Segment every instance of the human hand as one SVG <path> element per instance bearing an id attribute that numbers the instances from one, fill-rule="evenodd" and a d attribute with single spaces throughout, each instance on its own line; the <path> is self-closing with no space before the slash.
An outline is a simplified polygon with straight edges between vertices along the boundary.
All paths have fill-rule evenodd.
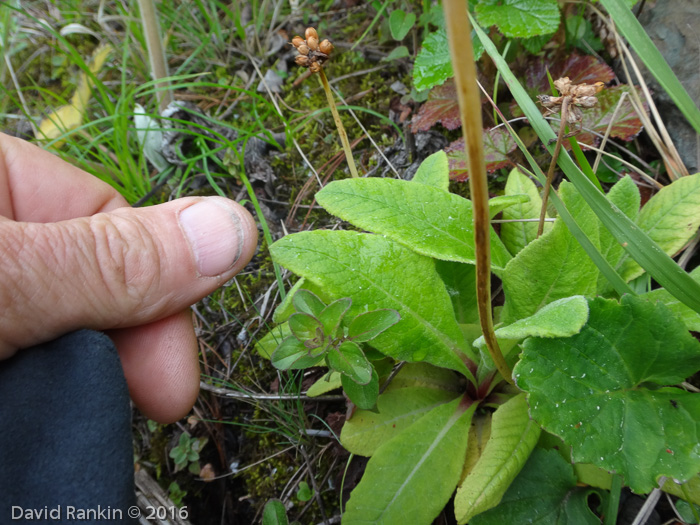
<path id="1" fill-rule="evenodd" d="M 9 357 L 17 351 L 81 328 L 106 330 L 117 346 L 132 400 L 147 417 L 163 423 L 180 419 L 193 407 L 199 388 L 197 345 L 188 307 L 226 282 L 246 265 L 256 249 L 257 231 L 254 220 L 244 208 L 232 201 L 218 197 L 190 197 L 147 208 L 132 209 L 116 190 L 96 178 L 29 143 L 0 133 L 0 313 L 0 359 Z"/>

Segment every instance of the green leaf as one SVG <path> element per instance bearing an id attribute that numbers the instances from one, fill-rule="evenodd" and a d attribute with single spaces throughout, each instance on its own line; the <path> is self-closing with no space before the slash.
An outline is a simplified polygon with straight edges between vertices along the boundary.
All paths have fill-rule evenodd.
<path id="1" fill-rule="evenodd" d="M 499 505 L 472 519 L 469 525 L 494 525 L 536 523 L 538 525 L 600 525 L 600 519 L 591 512 L 588 503 L 588 497 L 596 491 L 577 486 L 572 466 L 563 460 L 557 451 L 536 448 L 519 474 L 503 497 Z"/>
<path id="2" fill-rule="evenodd" d="M 401 523 L 428 524 L 439 514 L 451 496 L 459 479 L 467 445 L 469 427 L 477 402 L 467 407 L 460 398 L 435 408 L 397 436 L 378 448 L 368 463 L 362 480 L 353 491 L 346 507 L 343 522 L 348 525 L 367 523 L 391 525 Z"/>
<path id="3" fill-rule="evenodd" d="M 297 312 L 308 314 L 314 317 L 318 318 L 326 306 L 320 298 L 309 290 L 297 290 L 293 295 L 293 304 Z M 305 282 L 305 279 L 301 278 L 299 282 L 301 283 Z M 294 288 L 289 293 L 290 296 L 294 290 Z"/>
<path id="4" fill-rule="evenodd" d="M 340 438 L 342 444 L 349 452 L 370 457 L 378 447 L 401 432 L 434 408 L 456 398 L 463 390 L 456 375 L 451 371 L 424 363 L 410 363 L 403 366 L 377 401 L 377 411 L 356 410 L 343 427 Z"/>
<path id="5" fill-rule="evenodd" d="M 328 337 L 333 337 L 338 329 L 344 317 L 351 306 L 352 302 L 350 298 L 345 297 L 337 300 L 328 305 L 319 315 L 318 317 L 323 326 L 323 333 Z"/>
<path id="6" fill-rule="evenodd" d="M 621 211 L 632 220 L 636 220 L 639 210 L 641 197 L 638 189 L 631 177 L 625 176 L 610 189 L 607 195 L 608 199 Z M 625 254 L 624 248 L 618 243 L 610 232 L 602 226 L 599 231 L 600 247 L 600 252 L 611 265 L 615 267 Z M 600 296 L 611 289 L 610 285 L 603 275 L 599 275 L 597 289 Z"/>
<path id="7" fill-rule="evenodd" d="M 700 224 L 700 173 L 680 178 L 666 186 L 650 199 L 642 209 L 637 220 L 638 227 L 649 235 L 666 254 L 673 255 L 685 245 L 695 234 Z M 629 257 L 625 257 L 619 267 L 623 278 L 629 281 L 644 273 L 642 267 L 635 261 Z"/>
<path id="8" fill-rule="evenodd" d="M 436 260 L 436 268 L 444 283 L 453 305 L 455 317 L 460 324 L 473 323 L 478 322 L 478 308 L 476 294 L 475 265 Z"/>
<path id="9" fill-rule="evenodd" d="M 509 325 L 496 330 L 495 333 L 498 339 L 520 340 L 530 337 L 552 338 L 557 337 L 567 337 L 579 333 L 581 329 L 587 322 L 589 312 L 587 300 L 582 296 L 573 296 L 554 301 L 548 304 L 528 318 L 520 319 Z M 482 349 L 486 346 L 482 335 L 472 344 Z"/>
<path id="10" fill-rule="evenodd" d="M 595 293 L 598 271 L 596 267 L 561 219 L 557 219 L 550 231 L 536 240 L 529 243 L 507 266 L 503 276 L 503 286 L 506 297 L 506 323 L 529 317 L 545 305 L 558 299 L 575 295 L 589 295 Z M 562 183 L 559 190 L 560 196 L 583 230 L 594 230 L 597 241 L 597 220 L 583 200 L 569 183 Z"/>
<path id="11" fill-rule="evenodd" d="M 410 53 L 407 47 L 402 45 L 395 48 L 386 56 L 381 60 L 387 62 L 410 56 Z"/>
<path id="12" fill-rule="evenodd" d="M 341 374 L 341 383 L 345 392 L 351 401 L 360 409 L 365 409 L 369 410 L 374 408 L 377 402 L 379 392 L 378 375 L 376 370 L 372 369 L 372 373 L 371 380 L 365 385 L 361 385 L 354 381 L 345 374 Z"/>
<path id="13" fill-rule="evenodd" d="M 351 341 L 347 341 L 336 347 L 331 347 L 328 352 L 327 356 L 327 360 L 329 367 L 342 374 L 347 376 L 355 382 L 361 385 L 365 385 L 370 382 L 372 375 L 372 367 L 362 351 L 358 345 Z"/>
<path id="14" fill-rule="evenodd" d="M 443 149 L 429 156 L 421 163 L 412 180 L 414 182 L 432 186 L 447 192 L 449 187 L 449 170 L 447 156 Z"/>
<path id="15" fill-rule="evenodd" d="M 510 485 L 522 468 L 536 444 L 541 431 L 539 425 L 530 419 L 525 394 L 519 394 L 499 407 L 493 415 L 489 440 L 479 460 L 458 489 L 454 501 L 455 513 L 458 523 L 465 524 L 473 517 L 497 505 Z"/>
<path id="16" fill-rule="evenodd" d="M 314 345 L 315 348 L 322 343 L 324 330 L 323 331 L 323 326 L 318 319 L 308 314 L 302 313 L 294 313 L 289 319 L 289 326 L 295 337 L 301 341 L 304 341 L 318 339 L 318 344 Z"/>
<path id="17" fill-rule="evenodd" d="M 274 499 L 267 502 L 264 508 L 262 520 L 262 525 L 288 525 L 288 520 L 285 508 L 281 501 Z"/>
<path id="18" fill-rule="evenodd" d="M 538 35 L 543 35 L 555 32 L 558 28 L 560 20 L 559 6 L 556 0 L 480 0 L 476 7 L 476 16 L 481 26 L 489 27 L 495 24 L 506 37 L 519 37 L 526 38 Z"/>
<path id="19" fill-rule="evenodd" d="M 306 395 L 309 397 L 316 397 L 342 387 L 340 374 L 334 371 L 326 374 L 319 379 L 307 390 Z"/>
<path id="20" fill-rule="evenodd" d="M 273 313 L 273 322 L 280 324 L 288 320 L 291 315 L 295 312 L 295 307 L 292 301 L 297 292 L 301 289 L 305 282 L 305 279 L 300 278 L 288 292 Z M 297 308 L 296 311 L 300 311 Z"/>
<path id="21" fill-rule="evenodd" d="M 299 484 L 296 496 L 300 501 L 305 502 L 311 500 L 314 493 L 306 481 L 301 481 Z"/>
<path id="22" fill-rule="evenodd" d="M 410 387 L 386 391 L 377 398 L 377 412 L 366 410 L 356 410 L 343 426 L 340 437 L 341 445 L 351 453 L 366 456 L 372 456 L 379 446 L 385 443 L 400 433 L 434 408 L 455 399 L 459 394 L 449 390 L 421 387 Z"/>
<path id="23" fill-rule="evenodd" d="M 388 386 L 386 392 L 402 388 L 420 387 L 441 389 L 458 393 L 463 392 L 463 388 L 460 384 L 459 378 L 450 370 L 434 366 L 427 363 L 406 363 L 401 369 Z"/>
<path id="24" fill-rule="evenodd" d="M 700 471 L 700 456 L 697 443 L 700 436 L 700 396 L 674 388 L 644 389 L 644 382 L 659 385 L 676 384 L 700 369 L 700 345 L 666 307 L 626 295 L 620 302 L 599 298 L 590 301 L 590 319 L 580 333 L 569 338 L 544 339 L 530 338 L 524 342 L 521 361 L 515 367 L 514 376 L 519 387 L 527 392 L 532 416 L 548 431 L 559 436 L 572 447 L 574 461 L 591 464 L 623 475 L 626 483 L 634 492 L 644 493 L 650 491 L 660 476 L 686 481 Z"/>
<path id="25" fill-rule="evenodd" d="M 416 15 L 412 13 L 406 13 L 401 9 L 395 9 L 391 14 L 389 18 L 389 24 L 392 37 L 396 40 L 399 41 L 403 40 L 414 25 L 416 20 Z"/>
<path id="26" fill-rule="evenodd" d="M 258 341 L 255 347 L 257 352 L 263 357 L 267 359 L 270 359 L 273 353 L 284 339 L 292 335 L 291 328 L 290 330 L 289 326 L 286 322 L 273 328 L 263 337 Z"/>
<path id="27" fill-rule="evenodd" d="M 358 315 L 350 324 L 348 328 L 348 337 L 356 342 L 364 342 L 369 341 L 392 326 L 399 322 L 400 318 L 399 314 L 395 310 L 387 309 L 381 309 Z"/>
<path id="28" fill-rule="evenodd" d="M 459 355 L 469 351 L 452 313 L 452 307 L 446 290 L 435 270 L 434 262 L 384 237 L 350 231 L 313 231 L 290 235 L 274 243 L 270 248 L 273 259 L 293 272 L 315 283 L 332 297 L 351 297 L 353 301 L 350 315 L 361 313 L 364 309 L 390 308 L 399 312 L 401 321 L 372 341 L 372 346 L 386 355 L 405 361 L 425 361 L 461 372 L 468 376 L 469 372 Z"/>
<path id="29" fill-rule="evenodd" d="M 641 295 L 638 297 L 646 299 L 652 302 L 660 302 L 666 305 L 673 313 L 673 314 L 683 322 L 688 330 L 700 332 L 700 314 L 699 314 L 681 302 L 670 294 L 665 289 L 660 288 Z M 696 282 L 700 282 L 700 267 L 696 267 L 690 274 Z"/>
<path id="30" fill-rule="evenodd" d="M 422 47 L 415 60 L 414 64 L 413 75 L 414 85 L 417 90 L 421 91 L 429 89 L 444 82 L 449 78 L 453 76 L 453 72 L 449 50 L 446 31 L 443 27 L 428 35 L 423 42 Z M 479 58 L 483 52 L 483 48 L 478 38 L 474 38 L 474 34 L 472 32 L 472 39 L 475 61 Z"/>
<path id="31" fill-rule="evenodd" d="M 529 196 L 525 194 L 520 194 L 516 195 L 504 195 L 491 198 L 488 203 L 489 207 L 489 214 L 491 218 L 495 217 L 499 213 L 511 207 L 526 203 L 530 200 Z"/>
<path id="32" fill-rule="evenodd" d="M 362 178 L 331 182 L 316 194 L 316 199 L 326 210 L 361 228 L 385 235 L 409 247 L 420 254 L 439 259 L 475 264 L 472 203 L 466 199 L 430 186 L 409 181 L 392 179 Z M 502 269 L 511 258 L 495 232 L 491 228 L 491 256 L 494 269 Z"/>
<path id="33" fill-rule="evenodd" d="M 308 350 L 300 340 L 293 336 L 290 336 L 283 340 L 276 350 L 272 354 L 271 359 L 272 365 L 281 370 L 296 369 L 303 369 L 308 368 L 317 364 L 323 359 L 323 355 L 311 356 L 308 355 Z"/>
<path id="34" fill-rule="evenodd" d="M 533 182 L 515 167 L 509 174 L 505 188 L 505 195 L 527 195 L 529 199 L 504 210 L 502 219 L 509 220 L 539 219 L 541 206 L 541 199 L 539 191 Z M 537 238 L 537 222 L 511 222 L 501 224 L 501 238 L 510 253 L 516 256 L 524 247 Z M 546 222 L 544 232 L 547 233 L 552 227 L 552 222 Z"/>
<path id="35" fill-rule="evenodd" d="M 669 478 L 662 487 L 663 491 L 696 504 L 696 505 L 700 505 L 700 476 L 695 476 L 683 485 L 679 485 Z"/>

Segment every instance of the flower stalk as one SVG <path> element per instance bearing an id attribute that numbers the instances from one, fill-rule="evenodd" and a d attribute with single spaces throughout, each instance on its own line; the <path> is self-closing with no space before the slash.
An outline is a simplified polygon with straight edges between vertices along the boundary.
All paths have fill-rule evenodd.
<path id="1" fill-rule="evenodd" d="M 458 97 L 465 147 L 469 163 L 469 183 L 473 206 L 476 259 L 477 300 L 481 328 L 490 356 L 504 380 L 513 384 L 512 372 L 504 358 L 495 335 L 492 315 L 490 281 L 491 277 L 490 260 L 490 219 L 488 205 L 488 185 L 483 154 L 481 103 L 476 81 L 476 68 L 474 62 L 471 38 L 471 27 L 463 0 L 445 0 L 443 4 L 446 21 L 448 39 Z"/>
<path id="2" fill-rule="evenodd" d="M 339 115 L 328 80 L 323 67 L 333 50 L 333 45 L 327 38 L 319 42 L 318 34 L 313 27 L 308 27 L 305 32 L 306 40 L 296 35 L 292 40 L 291 44 L 299 52 L 294 61 L 302 67 L 307 67 L 311 73 L 318 73 L 338 132 L 349 169 L 353 178 L 359 178 L 347 135 Z"/>

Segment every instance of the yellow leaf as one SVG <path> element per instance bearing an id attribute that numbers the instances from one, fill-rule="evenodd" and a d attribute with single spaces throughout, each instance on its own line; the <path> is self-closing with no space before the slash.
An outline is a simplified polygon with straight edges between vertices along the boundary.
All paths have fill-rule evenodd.
<path id="1" fill-rule="evenodd" d="M 83 123 L 92 88 L 92 79 L 83 71 L 79 76 L 78 85 L 69 104 L 58 108 L 42 121 L 37 131 L 36 139 L 53 140 L 68 132 L 77 128 Z M 93 74 L 97 74 L 104 64 L 112 49 L 110 45 L 104 44 L 97 47 L 93 53 L 93 58 L 90 70 Z M 55 147 L 60 147 L 64 141 L 55 142 Z"/>

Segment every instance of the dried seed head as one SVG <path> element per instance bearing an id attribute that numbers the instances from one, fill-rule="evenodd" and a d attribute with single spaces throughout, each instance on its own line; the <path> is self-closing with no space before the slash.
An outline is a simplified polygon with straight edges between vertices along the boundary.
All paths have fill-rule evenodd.
<path id="1" fill-rule="evenodd" d="M 296 64 L 300 66 L 307 67 L 310 65 L 310 61 L 308 57 L 309 56 L 301 55 L 296 55 L 295 60 Z"/>
<path id="2" fill-rule="evenodd" d="M 302 55 L 308 55 L 310 51 L 310 50 L 309 46 L 305 43 L 303 43 L 297 47 L 297 51 Z"/>
<path id="3" fill-rule="evenodd" d="M 307 44 L 310 49 L 314 51 L 319 51 L 319 45 L 318 38 L 311 36 L 307 38 Z"/>
<path id="4" fill-rule="evenodd" d="M 562 95 L 568 95 L 571 88 L 571 80 L 567 77 L 563 77 L 553 81 L 554 85 L 561 94 Z"/>
<path id="5" fill-rule="evenodd" d="M 327 55 L 331 54 L 334 48 L 332 44 L 329 39 L 325 39 L 319 43 L 320 52 L 321 52 Z"/>
<path id="6" fill-rule="evenodd" d="M 582 107 L 589 108 L 596 106 L 598 101 L 595 96 L 584 96 L 580 97 L 576 97 L 575 104 Z"/>
<path id="7" fill-rule="evenodd" d="M 305 43 L 304 39 L 297 35 L 292 39 L 292 45 L 296 48 L 298 49 L 300 45 L 306 44 Z"/>
<path id="8" fill-rule="evenodd" d="M 309 67 L 309 70 L 313 73 L 318 73 L 321 69 L 321 64 L 318 62 L 312 62 Z"/>
<path id="9" fill-rule="evenodd" d="M 316 29 L 312 27 L 308 27 L 305 31 L 305 36 L 307 40 L 310 38 L 315 38 L 318 42 L 318 35 Z"/>

